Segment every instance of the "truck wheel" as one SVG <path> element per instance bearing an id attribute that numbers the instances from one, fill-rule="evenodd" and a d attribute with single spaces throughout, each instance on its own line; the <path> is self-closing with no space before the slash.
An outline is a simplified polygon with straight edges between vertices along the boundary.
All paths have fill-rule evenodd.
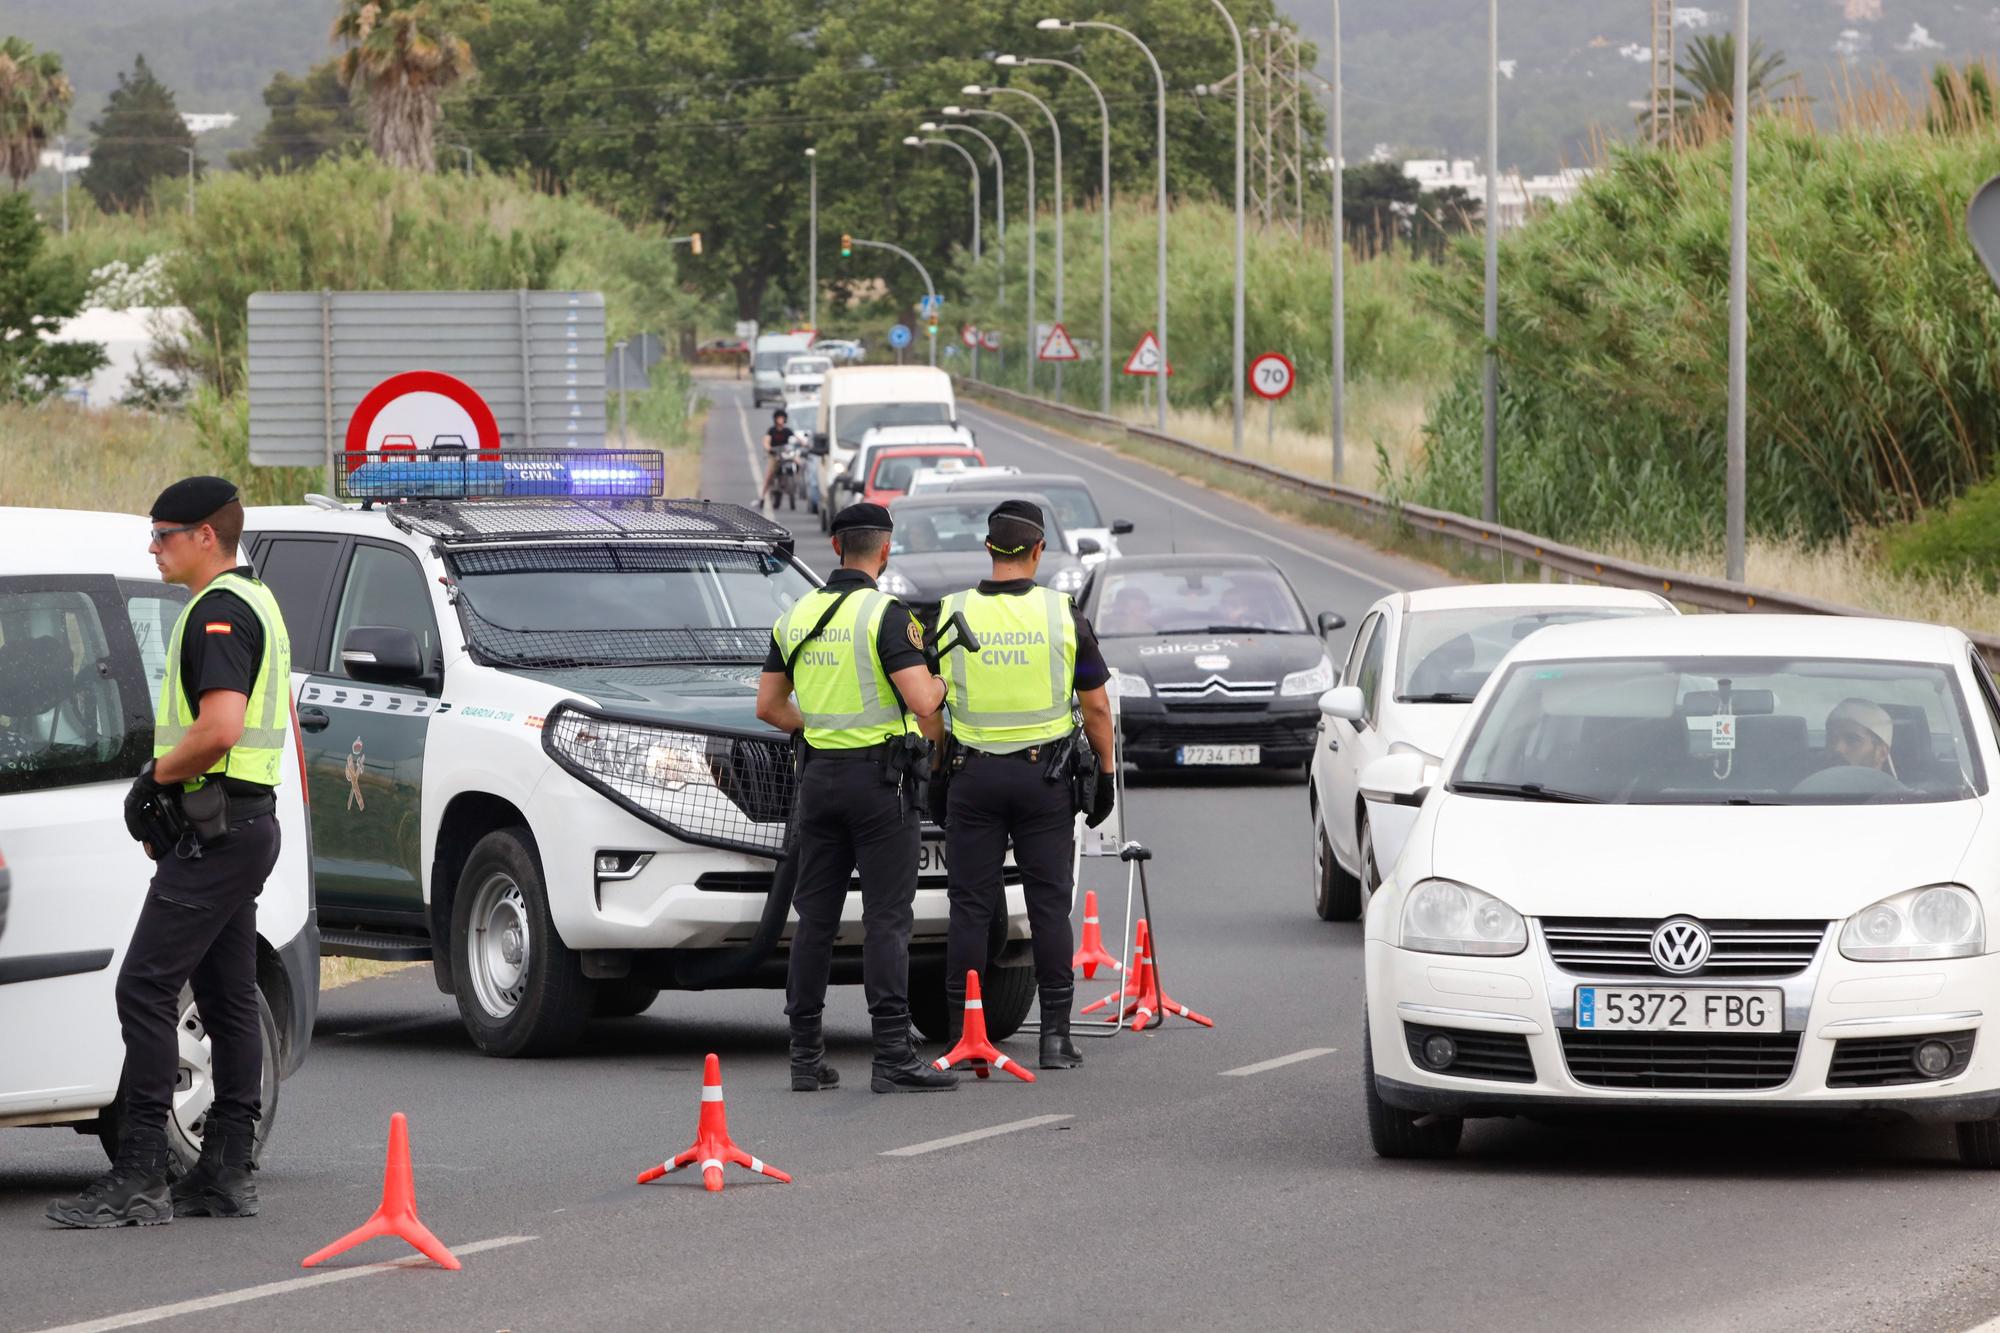
<path id="1" fill-rule="evenodd" d="M 658 998 L 661 988 L 626 978 L 613 981 L 604 981 L 597 984 L 594 1006 L 595 1016 L 605 1018 L 620 1018 L 636 1016 L 647 1011 Z"/>
<path id="2" fill-rule="evenodd" d="M 199 1156 L 206 1118 L 214 1096 L 212 1048 L 189 987 L 182 987 L 177 1026 L 178 1058 L 176 1087 L 167 1124 L 168 1144 L 181 1168 L 191 1168 Z M 260 1164 L 275 1124 L 279 1099 L 281 1051 L 275 1018 L 261 989 L 258 994 L 259 1027 L 262 1048 L 260 1100 L 260 1116 L 255 1131 L 253 1159 Z M 115 1161 L 124 1129 L 123 1100 L 103 1109 L 94 1126 L 107 1157 Z"/>
<path id="3" fill-rule="evenodd" d="M 507 1058 L 555 1053 L 571 1048 L 593 1013 L 593 985 L 583 976 L 579 959 L 563 944 L 552 926 L 542 874 L 529 831 L 518 827 L 491 832 L 474 847 L 462 872 L 454 901 L 451 937 L 456 998 L 465 1027 L 483 1053 Z"/>
<path id="4" fill-rule="evenodd" d="M 981 978 L 984 1011 L 989 1037 L 996 1042 L 1008 1039 L 1017 1033 L 1037 998 L 1037 985 L 1032 965 L 998 966 L 991 969 L 990 976 Z"/>

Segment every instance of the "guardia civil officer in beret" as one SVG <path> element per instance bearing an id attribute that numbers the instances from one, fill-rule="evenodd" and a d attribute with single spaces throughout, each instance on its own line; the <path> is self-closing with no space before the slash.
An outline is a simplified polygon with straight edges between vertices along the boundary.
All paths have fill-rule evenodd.
<path id="1" fill-rule="evenodd" d="M 113 1167 L 76 1196 L 51 1202 L 46 1215 L 65 1226 L 90 1228 L 167 1223 L 180 1216 L 249 1217 L 260 1206 L 250 1174 L 254 1132 L 261 1110 L 262 1052 L 256 966 L 256 901 L 280 851 L 274 796 L 288 735 L 291 646 L 273 594 L 236 557 L 245 515 L 235 486 L 220 477 L 186 478 L 166 488 L 152 507 L 149 546 L 162 577 L 194 593 L 172 632 L 156 711 L 154 754 L 127 795 L 127 824 L 157 864 L 116 984 L 116 1001 L 126 1052 L 121 1078 L 121 1127 Z M 188 1174 L 170 1183 L 166 1125 L 177 1080 L 179 997 L 189 983 L 212 1045 L 214 1098 L 206 1116 L 200 1161 Z"/>
<path id="2" fill-rule="evenodd" d="M 875 1042 L 871 1087 L 877 1093 L 950 1089 L 958 1079 L 917 1059 L 912 1046 L 908 994 L 908 951 L 917 883 L 923 784 L 931 767 L 931 741 L 941 739 L 943 687 L 930 668 L 921 631 L 901 604 L 875 587 L 888 559 L 892 520 L 883 506 L 857 502 L 831 519 L 832 544 L 842 563 L 823 588 L 810 592 L 777 621 L 759 685 L 757 717 L 801 737 L 804 753 L 797 813 L 795 910 L 800 920 L 791 944 L 787 989 L 792 1089 L 812 1092 L 838 1084 L 837 1072 L 825 1063 L 822 1018 L 835 938 L 852 873 L 858 868 L 863 902 L 863 981 Z"/>
<path id="3" fill-rule="evenodd" d="M 1092 630 L 1066 595 L 1036 584 L 1035 575 L 1045 547 L 1042 509 L 1033 501 L 1010 498 L 990 511 L 986 541 L 993 577 L 942 601 L 940 625 L 961 613 L 981 649 L 948 646 L 941 661 L 953 738 L 945 816 L 950 906 L 947 958 L 948 1014 L 961 1020 L 966 971 L 989 969 L 991 928 L 1004 907 L 1003 864 L 1010 839 L 1021 876 L 1030 923 L 1041 1016 L 1039 1063 L 1044 1069 L 1076 1068 L 1083 1060 L 1071 1038 L 1072 974 L 1073 816 L 1083 809 L 1093 828 L 1113 813 L 1113 726 L 1106 688 L 1111 677 Z M 1076 745 L 1072 696 L 1079 702 L 1092 755 Z M 1093 772 L 1098 776 L 1087 808 L 1077 803 Z"/>

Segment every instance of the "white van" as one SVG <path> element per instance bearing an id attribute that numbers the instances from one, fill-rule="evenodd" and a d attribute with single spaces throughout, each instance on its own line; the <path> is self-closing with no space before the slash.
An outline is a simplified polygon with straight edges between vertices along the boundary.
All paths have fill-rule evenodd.
<path id="1" fill-rule="evenodd" d="M 941 369 L 925 366 L 836 367 L 828 371 L 821 388 L 821 422 L 813 438 L 813 452 L 819 457 L 820 495 L 830 498 L 834 479 L 845 472 L 864 436 L 870 429 L 895 426 L 957 427 L 955 397 L 950 376 Z M 830 521 L 831 503 L 821 504 L 822 530 Z M 970 445 L 974 441 L 970 431 L 952 437 Z"/>
<path id="2" fill-rule="evenodd" d="M 0 953 L 0 1127 L 64 1125 L 99 1136 L 113 1154 L 119 1129 L 115 1102 L 124 1051 L 113 992 L 150 877 L 151 864 L 124 829 L 123 800 L 132 778 L 153 752 L 153 710 L 174 622 L 188 598 L 187 590 L 161 582 L 146 550 L 148 520 L 135 515 L 0 508 L 0 841 L 13 883 Z M 317 1013 L 320 941 L 313 906 L 308 829 L 295 725 L 277 792 L 283 852 L 258 901 L 258 979 L 263 1016 L 264 1068 L 258 1152 L 275 1124 L 279 1085 L 304 1059 Z M 182 992 L 180 1073 L 168 1126 L 169 1143 L 183 1163 L 196 1159 L 212 1090 L 209 1046 L 190 992 Z"/>
<path id="3" fill-rule="evenodd" d="M 814 335 L 810 333 L 762 334 L 754 341 L 751 371 L 753 406 L 760 406 L 768 402 L 781 404 L 785 397 L 785 370 L 788 362 L 811 347 Z"/>

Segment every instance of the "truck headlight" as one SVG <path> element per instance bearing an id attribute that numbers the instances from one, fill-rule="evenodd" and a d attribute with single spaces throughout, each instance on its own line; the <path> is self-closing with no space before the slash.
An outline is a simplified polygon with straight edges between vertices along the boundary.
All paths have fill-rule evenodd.
<path id="1" fill-rule="evenodd" d="M 899 598 L 914 596 L 917 590 L 914 584 L 906 577 L 899 572 L 888 568 L 877 581 L 877 586 L 880 591 Z"/>
<path id="2" fill-rule="evenodd" d="M 580 767 L 607 780 L 680 792 L 692 785 L 713 788 L 716 782 L 707 756 L 707 737 L 628 723 L 601 723 L 591 720 L 573 728 L 558 729 L 553 743 L 561 754 Z"/>
<path id="3" fill-rule="evenodd" d="M 1068 594 L 1074 594 L 1082 588 L 1086 580 L 1087 574 L 1086 570 L 1080 566 L 1068 566 L 1056 572 L 1049 583 L 1053 590 Z"/>
<path id="4" fill-rule="evenodd" d="M 1486 956 L 1510 956 L 1524 951 L 1527 941 L 1525 921 L 1517 911 L 1491 895 L 1452 881 L 1431 878 L 1416 885 L 1405 899 L 1400 925 L 1400 947 L 1421 952 Z"/>
<path id="5" fill-rule="evenodd" d="M 1290 696 L 1309 694 L 1318 695 L 1332 688 L 1333 680 L 1333 668 L 1329 657 L 1323 655 L 1319 663 L 1311 668 L 1287 674 L 1281 682 L 1280 695 Z"/>
<path id="6" fill-rule="evenodd" d="M 1984 953 L 1983 912 L 1977 895 L 1958 885 L 1936 885 L 1906 891 L 1881 900 L 1849 918 L 1840 932 L 1839 947 L 1843 956 L 1854 961 L 1887 961 L 1955 958 Z"/>

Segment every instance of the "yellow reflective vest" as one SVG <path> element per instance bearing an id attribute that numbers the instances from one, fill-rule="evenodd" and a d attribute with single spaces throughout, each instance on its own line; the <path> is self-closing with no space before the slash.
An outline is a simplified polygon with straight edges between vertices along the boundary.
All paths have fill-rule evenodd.
<path id="1" fill-rule="evenodd" d="M 217 576 L 185 608 L 173 629 L 156 710 L 154 758 L 163 757 L 186 736 L 195 714 L 181 674 L 183 636 L 208 594 L 225 590 L 239 596 L 255 614 L 263 631 L 263 653 L 246 707 L 244 731 L 238 741 L 209 769 L 208 776 L 220 775 L 272 787 L 279 785 L 288 726 L 291 659 L 288 632 L 276 600 L 264 584 L 231 571 Z"/>
<path id="2" fill-rule="evenodd" d="M 1039 585 L 1026 593 L 993 595 L 972 590 L 945 598 L 939 613 L 941 625 L 955 612 L 962 613 L 981 647 L 976 654 L 956 645 L 941 663 L 954 738 L 977 749 L 1004 752 L 1058 739 L 1073 731 L 1072 702 L 1078 635 L 1068 596 Z"/>
<path id="3" fill-rule="evenodd" d="M 870 587 L 849 591 L 822 631 L 801 650 L 793 667 L 792 683 L 805 724 L 804 737 L 814 749 L 863 749 L 915 730 L 880 661 L 875 642 L 892 597 Z M 780 656 L 787 659 L 819 622 L 830 603 L 844 592 L 822 588 L 805 595 L 775 623 L 772 634 Z"/>

